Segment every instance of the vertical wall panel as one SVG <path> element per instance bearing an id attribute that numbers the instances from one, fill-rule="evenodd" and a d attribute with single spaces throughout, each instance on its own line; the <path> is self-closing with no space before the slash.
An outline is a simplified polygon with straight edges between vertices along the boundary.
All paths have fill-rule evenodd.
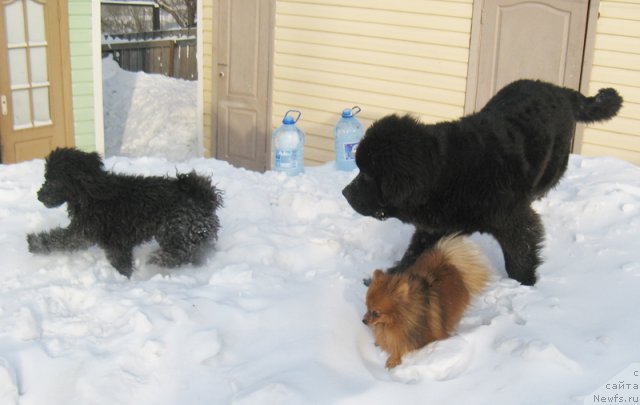
<path id="1" fill-rule="evenodd" d="M 640 3 L 636 0 L 601 0 L 600 5 L 592 71 L 590 83 L 590 95 L 595 94 L 599 88 L 614 87 L 620 92 L 624 99 L 624 105 L 617 117 L 608 122 L 588 126 L 585 130 L 580 154 L 596 156 L 603 155 L 618 157 L 640 165 Z"/>
<path id="2" fill-rule="evenodd" d="M 93 40 L 91 32 L 92 14 L 92 1 L 80 0 L 69 0 L 68 6 L 69 14 L 69 32 L 71 63 L 73 114 L 76 147 L 86 150 L 96 150 L 95 109 L 93 97 L 94 91 L 93 64 Z M 100 52 L 99 47 L 95 52 Z"/>
<path id="3" fill-rule="evenodd" d="M 204 93 L 202 102 L 203 114 L 203 127 L 202 131 L 203 137 L 204 156 L 208 157 L 212 157 L 212 146 L 213 142 L 212 135 L 212 124 L 213 95 L 217 90 L 213 88 L 214 84 L 212 79 L 213 69 L 213 30 L 216 23 L 216 17 L 214 14 L 214 4 L 213 0 L 200 0 L 202 3 L 201 8 L 203 16 L 197 20 L 202 21 L 201 35 L 202 33 L 201 45 L 198 56 L 202 58 L 202 75 L 198 77 L 202 84 L 202 88 Z"/>

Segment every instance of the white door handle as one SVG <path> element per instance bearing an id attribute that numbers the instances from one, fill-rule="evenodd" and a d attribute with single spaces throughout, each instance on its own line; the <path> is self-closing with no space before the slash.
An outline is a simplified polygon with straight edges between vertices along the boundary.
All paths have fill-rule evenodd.
<path id="1" fill-rule="evenodd" d="M 5 95 L 1 95 L 0 100 L 1 98 L 1 106 L 2 116 L 7 115 L 8 111 L 7 104 L 7 100 Z"/>

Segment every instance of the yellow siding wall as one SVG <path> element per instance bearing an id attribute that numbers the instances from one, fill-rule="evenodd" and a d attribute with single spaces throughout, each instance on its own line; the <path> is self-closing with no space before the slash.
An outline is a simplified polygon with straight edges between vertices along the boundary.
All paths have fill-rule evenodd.
<path id="1" fill-rule="evenodd" d="M 277 127 L 287 109 L 299 109 L 303 112 L 299 124 L 306 134 L 305 164 L 319 164 L 333 159 L 333 128 L 342 109 L 358 105 L 363 109 L 358 117 L 365 127 L 379 117 L 394 112 L 415 114 L 427 122 L 456 118 L 463 115 L 472 11 L 472 0 L 322 0 L 277 0 L 276 15 L 272 123 Z"/>
<path id="2" fill-rule="evenodd" d="M 473 0 L 465 0 L 277 0 L 273 81 L 272 126 L 277 127 L 287 109 L 298 109 L 303 112 L 299 124 L 307 135 L 305 152 L 306 164 L 319 164 L 333 159 L 333 128 L 342 109 L 358 105 L 363 109 L 358 117 L 366 127 L 379 117 L 394 112 L 415 114 L 427 123 L 463 116 Z M 608 122 L 587 127 L 578 154 L 615 156 L 640 165 L 640 0 L 601 0 L 589 94 L 595 94 L 601 87 L 616 87 L 625 99 L 624 107 L 616 118 Z M 205 156 L 211 156 L 212 82 L 214 0 L 203 0 L 203 107 L 204 111 L 203 126 Z"/>
<path id="3" fill-rule="evenodd" d="M 202 49 L 201 51 L 203 67 L 201 80 L 203 81 L 203 138 L 204 156 L 209 157 L 213 156 L 211 151 L 212 141 L 211 135 L 212 133 L 211 123 L 213 106 L 212 108 L 213 86 L 212 82 L 213 62 L 213 28 L 215 21 L 213 0 L 202 0 L 202 5 L 203 15 L 201 19 L 203 25 L 202 34 Z"/>
<path id="4" fill-rule="evenodd" d="M 617 117 L 608 122 L 591 126 L 585 129 L 581 153 L 585 155 L 600 155 L 615 156 L 640 165 L 640 0 L 602 0 L 600 4 L 600 17 L 598 21 L 593 67 L 590 84 L 590 95 L 594 94 L 601 87 L 615 87 L 624 97 L 624 105 Z"/>

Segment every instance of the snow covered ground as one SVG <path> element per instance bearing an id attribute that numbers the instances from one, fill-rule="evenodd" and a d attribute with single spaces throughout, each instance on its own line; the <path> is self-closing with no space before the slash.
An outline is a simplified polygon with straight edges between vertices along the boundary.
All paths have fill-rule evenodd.
<path id="1" fill-rule="evenodd" d="M 568 173 L 554 191 L 533 206 L 543 217 L 548 237 L 536 287 L 523 287 L 506 277 L 499 247 L 489 236 L 473 235 L 495 268 L 491 285 L 466 314 L 455 336 L 408 355 L 402 365 L 391 371 L 384 369 L 386 355 L 375 347 L 371 333 L 360 321 L 365 311 L 363 278 L 397 260 L 405 249 L 413 229 L 394 220 L 383 222 L 357 215 L 339 193 L 355 174 L 335 171 L 330 163 L 294 178 L 271 172 L 263 174 L 238 169 L 217 160 L 170 155 L 173 149 L 165 149 L 168 157 L 109 157 L 105 166 L 115 172 L 171 176 L 194 169 L 209 176 L 224 191 L 225 205 L 219 212 L 222 227 L 216 249 L 209 252 L 206 264 L 169 270 L 145 263 L 156 242 L 145 244 L 135 251 L 137 270 L 129 281 L 109 266 L 101 249 L 94 248 L 72 254 L 32 255 L 27 251 L 26 234 L 68 223 L 65 208 L 47 209 L 35 198 L 43 179 L 43 160 L 0 167 L 0 404 L 319 404 L 573 404 L 613 402 L 614 395 L 625 393 L 625 402 L 640 402 L 640 376 L 640 317 L 640 168 L 616 159 L 571 157 Z M 126 126 L 138 126 L 142 137 L 160 115 L 144 108 L 131 108 Z M 173 145 L 169 126 L 157 126 L 154 136 L 159 145 Z M 125 136 L 121 148 L 133 147 Z"/>

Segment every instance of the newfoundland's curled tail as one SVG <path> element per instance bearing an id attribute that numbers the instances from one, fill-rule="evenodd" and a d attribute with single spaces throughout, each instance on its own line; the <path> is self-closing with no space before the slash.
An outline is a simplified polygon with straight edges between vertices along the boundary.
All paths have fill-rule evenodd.
<path id="1" fill-rule="evenodd" d="M 70 223 L 66 228 L 56 228 L 49 231 L 27 236 L 29 252 L 46 253 L 54 251 L 72 251 L 88 247 L 95 244 L 104 249 L 108 260 L 121 274 L 130 277 L 133 270 L 133 247 L 154 237 L 161 248 L 151 257 L 150 261 L 166 267 L 173 267 L 187 263 L 198 263 L 217 238 L 219 223 L 216 211 L 222 204 L 221 192 L 212 185 L 209 178 L 196 173 L 180 174 L 175 178 L 152 176 L 148 177 L 112 173 L 104 170 L 102 161 L 98 153 L 88 153 L 72 148 L 55 149 L 47 158 L 45 165 L 45 181 L 38 193 L 38 199 L 48 208 L 58 207 L 66 202 Z"/>
<path id="2" fill-rule="evenodd" d="M 441 239 L 432 249 L 426 251 L 402 274 L 387 274 L 380 270 L 375 271 L 366 296 L 367 312 L 362 321 L 372 329 L 377 345 L 384 349 L 389 356 L 385 366 L 392 368 L 401 363 L 404 354 L 422 347 L 434 341 L 447 338 L 453 333 L 472 299 L 482 292 L 489 280 L 490 272 L 487 262 L 477 246 L 466 238 L 461 236 L 452 236 Z"/>
<path id="3" fill-rule="evenodd" d="M 508 275 L 527 286 L 536 283 L 536 269 L 541 262 L 539 252 L 545 235 L 541 218 L 531 207 L 532 201 L 542 197 L 556 185 L 566 170 L 576 123 L 590 123 L 609 119 L 616 115 L 622 104 L 622 99 L 614 88 L 601 89 L 594 97 L 587 97 L 574 90 L 539 81 L 519 80 L 504 87 L 478 112 L 454 121 L 427 125 L 410 116 L 389 115 L 373 123 L 359 145 L 356 160 L 360 173 L 342 192 L 350 204 L 360 214 L 381 219 L 392 217 L 414 225 L 416 229 L 409 246 L 399 263 L 388 271 L 401 272 L 411 265 L 422 252 L 444 236 L 455 233 L 485 232 L 494 236 L 502 248 Z"/>
<path id="4" fill-rule="evenodd" d="M 577 122 L 590 123 L 607 120 L 615 116 L 621 107 L 623 100 L 616 90 L 611 88 L 600 89 L 596 96 L 592 97 L 586 97 L 580 93 L 567 89 L 571 93 L 574 98 L 574 112 Z"/>

